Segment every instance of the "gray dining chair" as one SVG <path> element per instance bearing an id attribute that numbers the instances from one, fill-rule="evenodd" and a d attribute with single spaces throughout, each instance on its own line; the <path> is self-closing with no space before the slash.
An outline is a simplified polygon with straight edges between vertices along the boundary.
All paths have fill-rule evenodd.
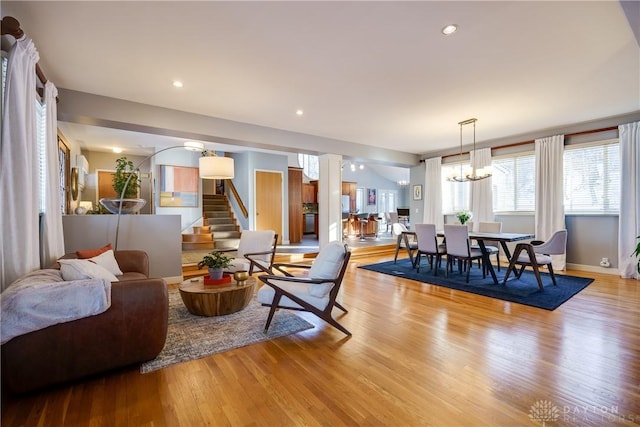
<path id="1" fill-rule="evenodd" d="M 386 230 L 388 233 L 391 229 L 393 224 L 399 222 L 398 220 L 398 216 L 396 212 L 387 212 L 386 211 L 385 216 L 387 222 L 386 226 Z"/>
<path id="2" fill-rule="evenodd" d="M 431 270 L 434 271 L 434 276 L 437 276 L 439 266 L 441 265 L 441 260 L 443 255 L 446 255 L 446 245 L 438 243 L 435 224 L 415 224 L 415 231 L 417 239 L 417 251 L 414 264 L 419 274 L 420 270 L 421 255 L 426 255 L 429 261 Z M 434 267 L 434 260 L 435 262 L 435 270 Z"/>
<path id="3" fill-rule="evenodd" d="M 447 278 L 454 259 L 458 260 L 460 273 L 466 267 L 466 282 L 469 282 L 470 271 L 473 260 L 482 259 L 482 253 L 480 249 L 472 249 L 470 244 L 469 235 L 469 230 L 467 225 L 444 225 L 444 233 L 446 244 L 447 255 L 446 272 Z M 486 276 L 486 269 L 482 268 L 484 279 Z"/>
<path id="4" fill-rule="evenodd" d="M 500 263 L 500 243 L 496 241 L 485 240 L 484 242 L 486 251 L 491 255 L 496 254 L 496 261 L 498 272 L 501 268 Z M 478 232 L 497 233 L 502 233 L 502 222 L 479 222 L 478 227 Z M 479 248 L 479 245 L 472 245 L 472 248 Z"/>
<path id="5" fill-rule="evenodd" d="M 515 273 L 518 280 L 527 266 L 532 267 L 538 283 L 540 290 L 544 290 L 539 270 L 541 266 L 547 266 L 554 286 L 557 285 L 552 265 L 552 259 L 551 255 L 558 255 L 566 253 L 567 234 L 567 230 L 563 229 L 555 232 L 546 242 L 540 243 L 536 242 L 526 243 L 519 243 L 516 247 L 505 275 L 503 282 L 505 285 L 512 269 Z M 516 271 L 516 265 L 520 265 L 520 270 Z"/>

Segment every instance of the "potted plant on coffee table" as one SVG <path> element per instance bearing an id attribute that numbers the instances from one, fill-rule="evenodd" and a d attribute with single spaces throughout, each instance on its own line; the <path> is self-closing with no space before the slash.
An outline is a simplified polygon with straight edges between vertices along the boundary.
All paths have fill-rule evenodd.
<path id="1" fill-rule="evenodd" d="M 209 275 L 212 280 L 217 280 L 222 278 L 224 269 L 229 267 L 233 259 L 232 257 L 225 256 L 223 252 L 214 251 L 204 256 L 202 260 L 198 264 L 198 270 L 206 266 L 209 268 Z"/>

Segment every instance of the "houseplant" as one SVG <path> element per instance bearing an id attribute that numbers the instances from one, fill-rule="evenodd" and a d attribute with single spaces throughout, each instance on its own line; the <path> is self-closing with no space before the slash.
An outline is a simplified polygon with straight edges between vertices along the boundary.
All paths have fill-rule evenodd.
<path id="1" fill-rule="evenodd" d="M 141 181 L 134 165 L 133 162 L 125 157 L 121 157 L 116 160 L 116 170 L 113 177 L 113 188 L 116 194 L 116 198 L 103 198 L 99 200 L 100 204 L 108 211 L 114 214 L 129 214 L 137 212 L 147 203 L 144 199 L 136 198 L 139 190 Z"/>
<path id="2" fill-rule="evenodd" d="M 202 260 L 198 264 L 198 270 L 206 266 L 209 268 L 209 275 L 211 279 L 218 279 L 222 278 L 223 274 L 223 270 L 228 267 L 231 263 L 233 259 L 232 257 L 225 256 L 223 252 L 218 252 L 214 251 L 204 256 Z"/>
<path id="3" fill-rule="evenodd" d="M 135 170 L 133 162 L 124 156 L 116 160 L 116 170 L 113 181 L 113 188 L 119 198 L 136 198 L 138 194 L 138 190 L 140 185 L 140 180 Z M 131 173 L 135 174 L 129 181 L 124 196 L 122 192 Z"/>
<path id="4" fill-rule="evenodd" d="M 637 236 L 638 242 L 635 250 L 632 255 L 636 257 L 637 265 L 637 270 L 639 274 L 640 272 L 640 236 Z"/>
<path id="5" fill-rule="evenodd" d="M 457 213 L 456 216 L 460 223 L 464 225 L 467 221 L 471 220 L 473 216 L 471 211 L 464 210 Z"/>

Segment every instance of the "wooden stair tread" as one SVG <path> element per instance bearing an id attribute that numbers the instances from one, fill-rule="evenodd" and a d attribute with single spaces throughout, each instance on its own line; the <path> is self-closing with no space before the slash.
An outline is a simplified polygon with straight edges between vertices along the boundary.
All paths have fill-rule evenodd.
<path id="1" fill-rule="evenodd" d="M 182 241 L 185 242 L 213 242 L 213 236 L 210 232 L 209 234 L 182 234 Z"/>

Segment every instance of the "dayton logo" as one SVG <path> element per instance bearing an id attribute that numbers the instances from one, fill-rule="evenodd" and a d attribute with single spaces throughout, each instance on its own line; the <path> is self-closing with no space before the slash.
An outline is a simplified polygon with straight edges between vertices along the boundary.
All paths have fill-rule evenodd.
<path id="1" fill-rule="evenodd" d="M 529 413 L 529 417 L 532 421 L 542 423 L 542 426 L 545 427 L 547 422 L 557 421 L 560 416 L 560 412 L 557 406 L 556 406 L 551 402 L 546 400 L 542 400 L 534 403 L 531 407 Z"/>

